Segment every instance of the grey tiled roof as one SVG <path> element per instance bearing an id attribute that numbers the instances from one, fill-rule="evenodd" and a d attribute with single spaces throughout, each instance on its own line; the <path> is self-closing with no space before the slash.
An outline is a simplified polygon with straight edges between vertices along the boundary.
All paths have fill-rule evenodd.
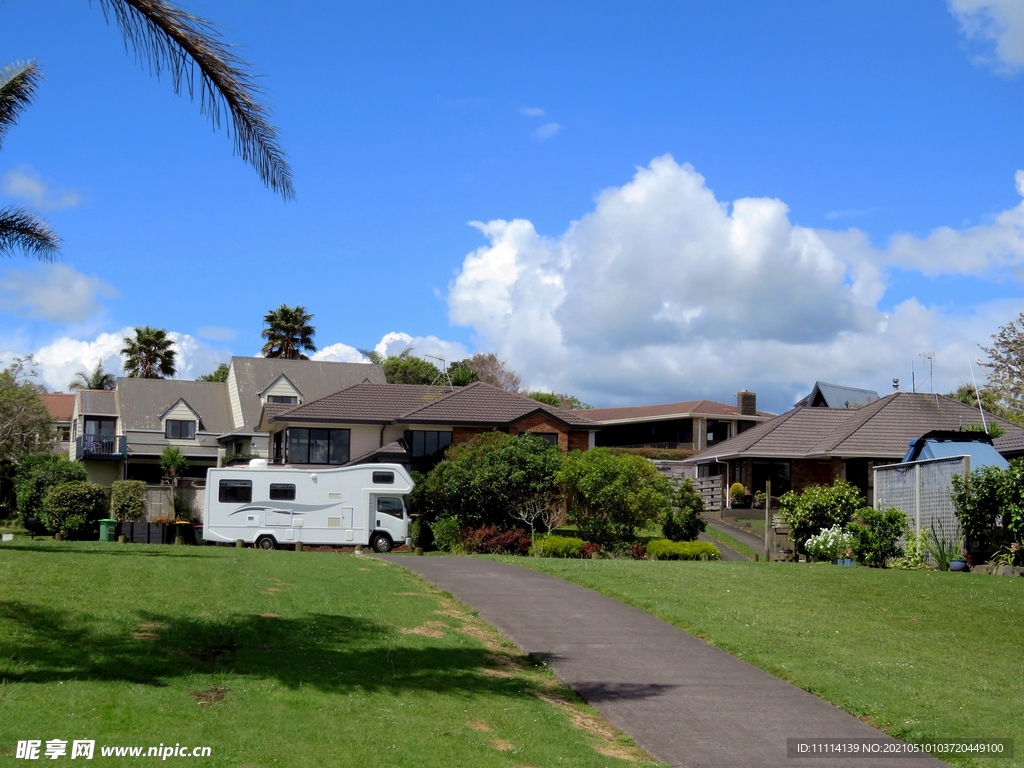
<path id="1" fill-rule="evenodd" d="M 200 416 L 200 430 L 222 434 L 234 428 L 225 384 L 216 382 L 130 378 L 120 377 L 117 382 L 123 430 L 161 430 L 160 415 L 181 398 Z"/>
<path id="2" fill-rule="evenodd" d="M 405 413 L 419 408 L 450 393 L 447 388 L 418 385 L 386 384 L 356 384 L 340 391 L 296 406 L 284 406 L 283 410 L 275 412 L 266 411 L 265 420 L 290 421 L 340 421 L 374 423 L 391 423 Z"/>
<path id="3" fill-rule="evenodd" d="M 673 403 L 611 408 L 597 408 L 577 412 L 587 418 L 600 423 L 623 421 L 651 419 L 655 418 L 686 417 L 693 415 L 710 416 L 739 417 L 739 409 L 735 406 L 704 399 Z M 758 411 L 757 416 L 762 417 L 772 416 L 773 414 Z"/>
<path id="4" fill-rule="evenodd" d="M 116 416 L 118 413 L 117 392 L 113 390 L 79 390 L 79 414 Z"/>
<path id="5" fill-rule="evenodd" d="M 379 384 L 385 384 L 384 372 L 379 365 L 364 363 L 346 363 L 319 361 L 308 361 L 253 357 L 233 357 L 231 362 L 240 399 L 244 425 L 252 427 L 259 423 L 261 412 L 261 401 L 258 395 L 283 373 L 303 393 L 303 402 L 307 403 L 364 381 Z"/>
<path id="6" fill-rule="evenodd" d="M 819 392 L 825 402 L 825 407 L 836 408 L 845 408 L 856 405 L 862 406 L 879 400 L 879 395 L 877 391 L 834 384 L 818 381 L 814 386 L 810 394 L 796 404 L 798 406 L 811 405 Z"/>
<path id="7" fill-rule="evenodd" d="M 940 395 L 898 392 L 858 409 L 809 408 L 799 407 L 687 459 L 691 463 L 706 462 L 714 458 L 728 459 L 741 457 L 822 458 L 837 456 L 901 459 L 906 452 L 908 443 L 929 431 L 938 429 L 955 430 L 981 422 L 980 414 L 973 408 Z M 1020 427 L 1004 420 L 990 418 L 1014 435 L 1021 431 Z"/>

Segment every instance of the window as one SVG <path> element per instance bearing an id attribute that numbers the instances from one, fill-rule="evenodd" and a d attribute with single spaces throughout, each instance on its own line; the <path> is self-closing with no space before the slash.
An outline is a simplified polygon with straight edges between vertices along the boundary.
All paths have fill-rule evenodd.
<path id="1" fill-rule="evenodd" d="M 297 396 L 268 395 L 266 399 L 267 403 L 286 404 L 297 404 L 298 400 Z"/>
<path id="2" fill-rule="evenodd" d="M 534 437 L 542 439 L 548 442 L 549 444 L 557 447 L 558 443 L 558 433 L 542 432 L 529 432 L 528 435 Z"/>
<path id="3" fill-rule="evenodd" d="M 287 432 L 287 460 L 294 464 L 345 464 L 349 459 L 350 429 L 323 429 L 289 428 Z"/>
<path id="4" fill-rule="evenodd" d="M 452 431 L 437 431 L 411 430 L 406 432 L 406 442 L 411 452 L 412 457 L 417 458 L 428 456 L 443 452 L 452 444 Z"/>
<path id="5" fill-rule="evenodd" d="M 296 486 L 293 484 L 286 484 L 270 483 L 269 499 L 274 500 L 294 500 L 296 497 Z"/>
<path id="6" fill-rule="evenodd" d="M 195 439 L 196 421 L 172 420 L 169 419 L 165 421 L 165 438 L 170 439 Z"/>
<path id="7" fill-rule="evenodd" d="M 252 482 L 248 480 L 219 480 L 218 498 L 219 502 L 226 503 L 249 503 L 252 499 Z"/>
<path id="8" fill-rule="evenodd" d="M 116 419 L 110 418 L 106 418 L 86 417 L 84 421 L 84 433 L 87 435 L 112 436 L 115 434 Z"/>
<path id="9" fill-rule="evenodd" d="M 401 499 L 393 497 L 381 497 L 377 499 L 377 512 L 401 518 L 404 513 L 404 507 Z"/>
<path id="10" fill-rule="evenodd" d="M 394 472 L 390 471 L 374 471 L 372 474 L 372 482 L 376 484 L 394 484 Z"/>

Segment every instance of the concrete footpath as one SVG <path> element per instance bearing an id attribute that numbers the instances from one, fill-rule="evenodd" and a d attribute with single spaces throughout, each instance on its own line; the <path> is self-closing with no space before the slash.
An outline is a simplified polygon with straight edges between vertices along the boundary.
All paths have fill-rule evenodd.
<path id="1" fill-rule="evenodd" d="M 673 766 L 737 768 L 797 767 L 920 768 L 944 765 L 933 758 L 841 758 L 787 757 L 787 739 L 884 739 L 891 744 L 898 743 L 845 712 L 718 649 L 650 615 L 588 589 L 530 569 L 475 558 L 392 556 L 387 561 L 410 569 L 478 611 L 481 616 L 527 652 L 544 658 L 556 675 L 653 756 Z"/>

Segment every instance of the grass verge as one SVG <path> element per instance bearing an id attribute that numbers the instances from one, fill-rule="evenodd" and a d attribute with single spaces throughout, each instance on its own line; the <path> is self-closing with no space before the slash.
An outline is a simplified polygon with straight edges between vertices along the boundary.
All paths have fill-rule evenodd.
<path id="1" fill-rule="evenodd" d="M 755 560 L 763 555 L 763 553 L 758 553 L 750 547 L 727 534 L 709 525 L 705 529 L 704 534 L 746 557 Z"/>
<path id="2" fill-rule="evenodd" d="M 13 758 L 18 740 L 95 740 L 97 759 L 103 746 L 209 745 L 211 757 L 190 759 L 189 765 L 246 766 L 626 765 L 647 762 L 642 752 L 565 688 L 457 602 L 393 563 L 339 554 L 36 541 L 20 538 L 0 546 L 0 756 Z"/>
<path id="3" fill-rule="evenodd" d="M 773 564 L 508 558 L 504 560 L 548 572 L 638 607 L 834 704 L 899 738 L 933 740 L 956 738 L 1014 738 L 1019 754 L 1013 759 L 947 759 L 951 764 L 966 766 L 1024 766 L 1024 720 L 1016 715 L 1024 709 L 1024 579 L 930 571 L 897 571 L 837 567 L 830 564 Z"/>

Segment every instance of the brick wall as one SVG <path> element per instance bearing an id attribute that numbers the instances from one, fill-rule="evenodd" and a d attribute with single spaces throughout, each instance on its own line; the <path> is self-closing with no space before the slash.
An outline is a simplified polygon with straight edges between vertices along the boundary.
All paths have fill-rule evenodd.
<path id="1" fill-rule="evenodd" d="M 809 485 L 818 484 L 830 484 L 834 477 L 834 469 L 833 462 L 829 460 L 822 461 L 795 460 L 791 461 L 791 489 L 799 493 Z M 842 465 L 841 459 L 838 460 L 840 473 Z"/>
<path id="2" fill-rule="evenodd" d="M 453 444 L 457 445 L 466 442 L 474 436 L 478 434 L 494 431 L 492 428 L 484 427 L 467 427 L 453 426 Z"/>
<path id="3" fill-rule="evenodd" d="M 563 454 L 569 450 L 569 435 L 567 430 L 543 413 L 536 413 L 510 425 L 509 433 L 515 435 L 526 432 L 557 434 L 558 448 Z"/>
<path id="4" fill-rule="evenodd" d="M 589 431 L 577 430 L 573 430 L 568 433 L 568 451 L 585 451 L 589 449 L 589 445 L 590 435 Z"/>

